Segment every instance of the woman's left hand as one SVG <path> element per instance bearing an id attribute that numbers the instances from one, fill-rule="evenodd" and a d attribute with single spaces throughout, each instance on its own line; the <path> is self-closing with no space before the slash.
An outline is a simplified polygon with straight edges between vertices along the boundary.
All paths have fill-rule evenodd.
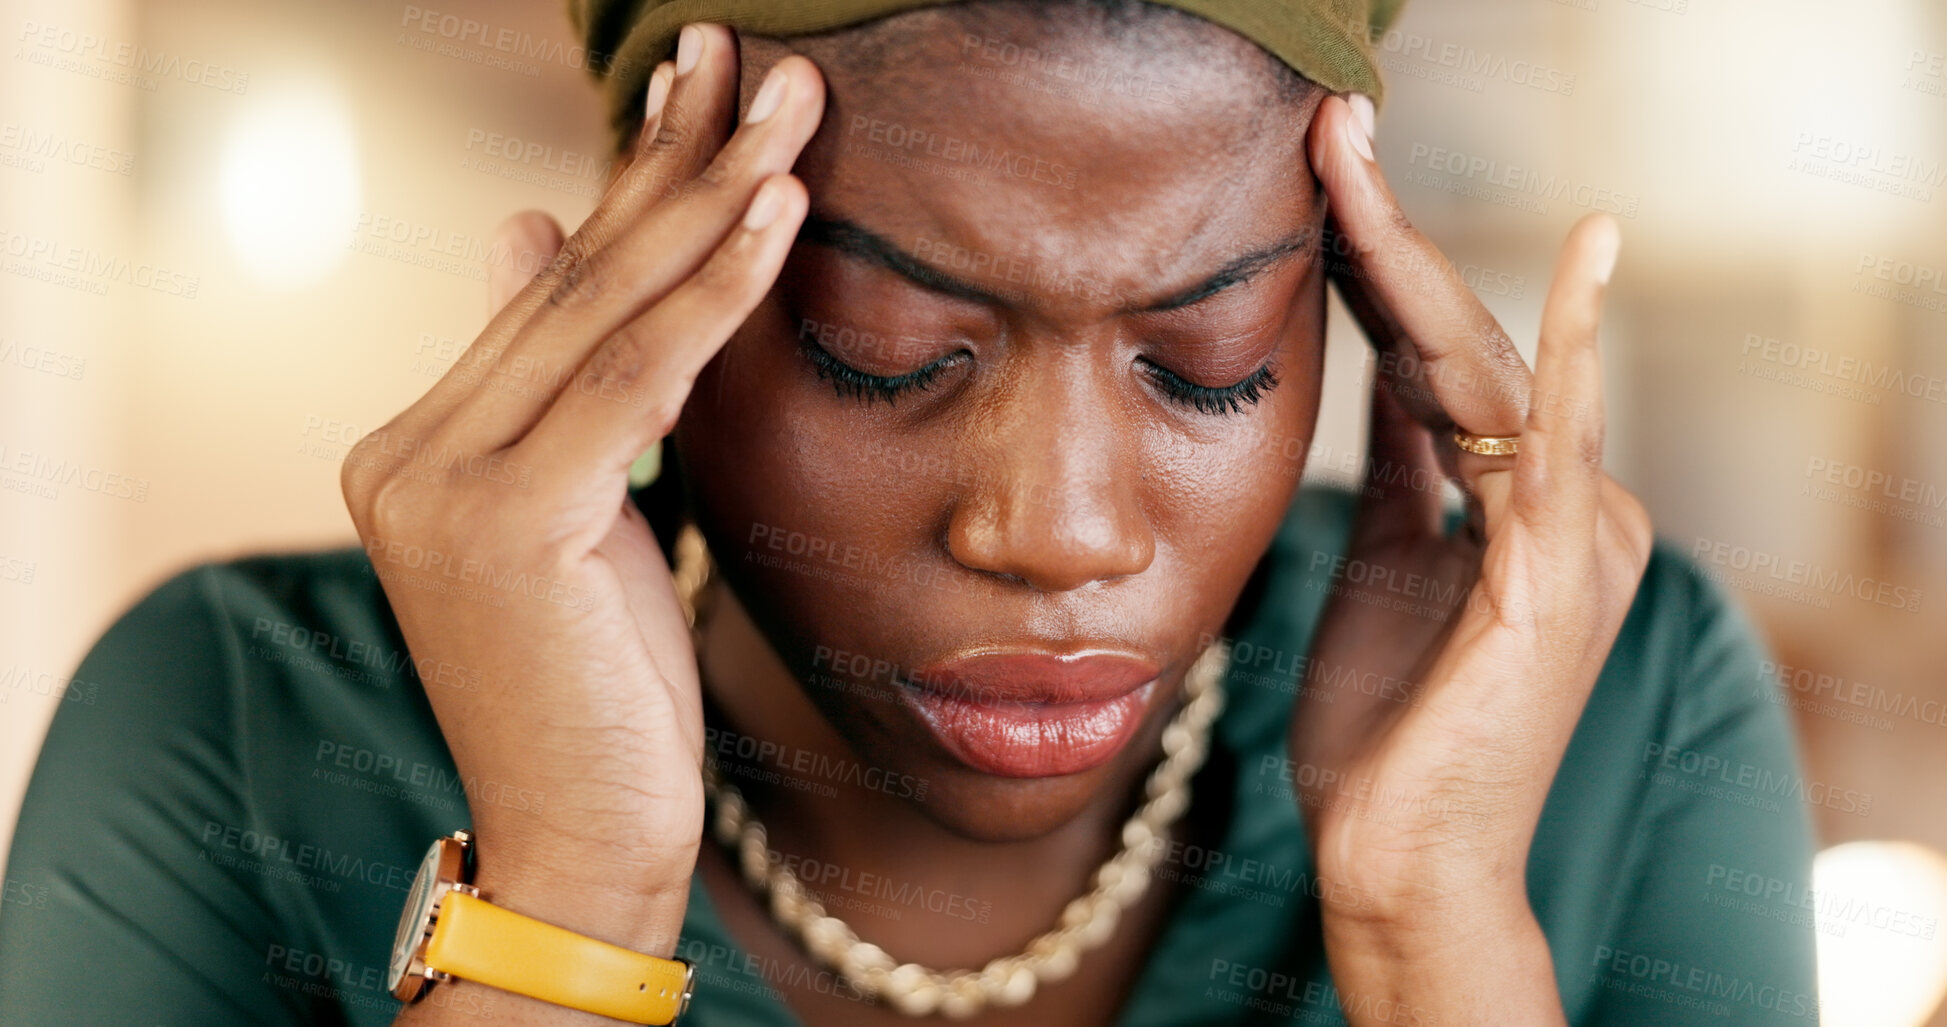
<path id="1" fill-rule="evenodd" d="M 1329 961 L 1342 996 L 1401 1002 L 1443 1022 L 1547 1022 L 1561 1017 L 1548 950 L 1526 902 L 1525 873 L 1528 848 L 1566 746 L 1634 597 L 1651 549 L 1652 531 L 1645 509 L 1601 469 L 1603 418 L 1597 332 L 1602 296 L 1618 247 L 1618 225 L 1606 215 L 1587 216 L 1570 231 L 1546 299 L 1534 373 L 1452 264 L 1406 221 L 1384 181 L 1354 110 L 1337 96 L 1323 102 L 1312 125 L 1310 156 L 1341 236 L 1328 251 L 1341 291 L 1378 352 L 1368 463 L 1348 552 L 1307 560 L 1333 570 L 1332 591 L 1314 639 L 1291 729 L 1291 776 L 1315 845 Z M 1479 455 L 1458 449 L 1453 428 L 1484 436 L 1520 436 L 1518 455 Z M 1444 530 L 1443 483 L 1449 479 L 1467 498 L 1466 522 L 1451 534 Z"/>

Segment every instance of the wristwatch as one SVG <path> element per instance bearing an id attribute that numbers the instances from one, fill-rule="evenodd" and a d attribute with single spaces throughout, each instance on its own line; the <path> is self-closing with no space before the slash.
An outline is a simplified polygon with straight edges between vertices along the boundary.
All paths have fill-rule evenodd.
<path id="1" fill-rule="evenodd" d="M 687 1008 L 693 992 L 695 967 L 686 960 L 660 958 L 612 945 L 493 905 L 470 883 L 472 832 L 461 830 L 433 842 L 417 874 L 399 923 L 389 968 L 388 987 L 396 998 L 411 1003 L 438 982 L 459 978 L 633 1024 L 672 1025 Z"/>

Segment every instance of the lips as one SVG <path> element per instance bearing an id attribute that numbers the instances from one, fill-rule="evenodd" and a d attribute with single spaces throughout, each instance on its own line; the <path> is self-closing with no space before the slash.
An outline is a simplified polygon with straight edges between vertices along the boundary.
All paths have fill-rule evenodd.
<path id="1" fill-rule="evenodd" d="M 1128 654 L 1103 652 L 1056 653 L 1011 651 L 981 653 L 925 666 L 916 670 L 901 693 L 938 740 L 952 754 L 972 768 L 998 776 L 1026 778 L 1064 775 L 1085 771 L 1113 759 L 1137 728 L 1161 670 L 1154 662 Z"/>

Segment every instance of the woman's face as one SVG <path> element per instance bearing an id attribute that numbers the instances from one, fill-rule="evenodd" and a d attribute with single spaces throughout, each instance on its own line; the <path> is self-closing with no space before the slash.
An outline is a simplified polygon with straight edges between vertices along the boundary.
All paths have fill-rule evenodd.
<path id="1" fill-rule="evenodd" d="M 694 509 L 723 576 L 809 698 L 867 766 L 928 781 L 924 806 L 934 819 L 971 838 L 1031 838 L 1072 818 L 1113 775 L 1155 760 L 1150 744 L 1190 663 L 1222 626 L 1296 488 L 1317 411 L 1323 336 L 1323 285 L 1317 245 L 1323 213 L 1302 143 L 1318 94 L 1281 101 L 1265 54 L 1216 26 L 1177 27 L 1162 60 L 1138 39 L 1011 19 L 1003 37 L 945 19 L 873 68 L 804 45 L 828 77 L 828 113 L 796 169 L 812 196 L 808 224 L 772 294 L 700 376 L 674 438 Z M 745 100 L 782 49 L 744 41 Z"/>

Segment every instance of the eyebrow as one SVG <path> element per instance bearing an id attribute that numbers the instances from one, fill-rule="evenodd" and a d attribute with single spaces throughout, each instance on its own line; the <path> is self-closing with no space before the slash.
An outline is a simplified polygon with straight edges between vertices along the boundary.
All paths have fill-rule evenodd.
<path id="1" fill-rule="evenodd" d="M 907 253 L 883 237 L 849 219 L 813 212 L 807 214 L 799 233 L 799 240 L 822 245 L 891 271 L 923 287 L 958 298 L 1012 309 L 1019 305 L 1004 296 L 944 272 Z M 1187 307 L 1247 281 L 1284 258 L 1308 247 L 1312 240 L 1312 229 L 1306 229 L 1272 245 L 1232 258 L 1196 285 L 1139 307 L 1124 307 L 1117 314 L 1156 312 Z"/>

